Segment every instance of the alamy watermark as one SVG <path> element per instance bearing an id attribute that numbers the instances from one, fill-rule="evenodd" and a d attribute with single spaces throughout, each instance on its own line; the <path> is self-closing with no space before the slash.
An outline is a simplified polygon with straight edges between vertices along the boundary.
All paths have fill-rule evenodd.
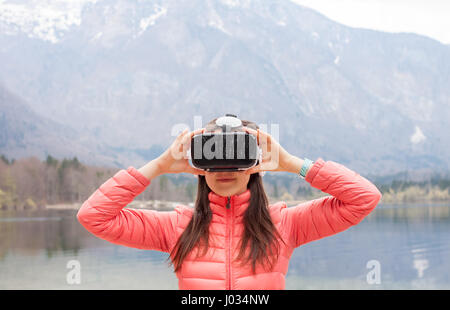
<path id="1" fill-rule="evenodd" d="M 381 265 L 379 261 L 377 260 L 369 260 L 366 265 L 366 269 L 367 268 L 371 270 L 367 273 L 366 278 L 367 283 L 371 285 L 376 284 L 381 284 Z"/>
<path id="2" fill-rule="evenodd" d="M 67 284 L 72 285 L 77 284 L 81 284 L 81 265 L 79 261 L 77 260 L 69 260 L 66 265 L 66 266 L 69 270 L 66 275 L 66 280 Z"/>

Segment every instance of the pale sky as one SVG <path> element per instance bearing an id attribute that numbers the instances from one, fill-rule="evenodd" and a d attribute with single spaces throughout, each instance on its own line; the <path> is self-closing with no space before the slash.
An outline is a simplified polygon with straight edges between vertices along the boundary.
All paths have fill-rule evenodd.
<path id="1" fill-rule="evenodd" d="M 360 28 L 366 28 L 390 32 L 411 32 L 427 36 L 437 40 L 445 44 L 450 44 L 450 0 L 291 0 L 294 2 L 311 8 L 317 11 L 331 19 L 345 25 Z"/>

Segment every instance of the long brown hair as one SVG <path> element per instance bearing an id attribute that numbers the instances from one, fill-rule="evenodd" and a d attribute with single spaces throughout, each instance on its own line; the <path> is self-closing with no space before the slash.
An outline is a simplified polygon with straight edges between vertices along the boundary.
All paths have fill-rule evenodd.
<path id="1" fill-rule="evenodd" d="M 279 256 L 279 241 L 284 242 L 271 219 L 268 207 L 269 203 L 264 188 L 261 176 L 257 173 L 253 173 L 250 177 L 247 187 L 251 192 L 249 204 L 243 218 L 244 229 L 244 233 L 240 243 L 240 249 L 237 260 L 241 260 L 241 265 L 244 265 L 251 260 L 253 274 L 257 263 L 272 270 Z M 208 195 L 211 190 L 207 184 L 205 176 L 198 174 L 198 187 L 196 200 L 194 209 L 194 213 L 189 223 L 184 231 L 178 239 L 170 254 L 172 260 L 170 264 L 175 266 L 175 273 L 180 269 L 184 260 L 191 251 L 197 246 L 203 245 L 203 256 L 207 253 L 209 242 L 209 227 L 212 217 L 212 212 L 210 208 Z M 218 128 L 215 124 L 216 117 L 206 125 L 206 131 L 213 131 Z M 242 120 L 243 125 L 256 130 L 260 127 L 252 121 Z M 250 244 L 248 255 L 244 258 L 248 243 Z M 200 251 L 197 251 L 198 258 Z"/>

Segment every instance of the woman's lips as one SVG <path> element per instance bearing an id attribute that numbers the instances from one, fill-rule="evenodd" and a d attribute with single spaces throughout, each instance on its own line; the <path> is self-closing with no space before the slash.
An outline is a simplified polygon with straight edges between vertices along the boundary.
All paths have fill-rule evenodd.
<path id="1" fill-rule="evenodd" d="M 235 180 L 235 178 L 221 178 L 216 180 L 219 182 L 231 182 Z"/>

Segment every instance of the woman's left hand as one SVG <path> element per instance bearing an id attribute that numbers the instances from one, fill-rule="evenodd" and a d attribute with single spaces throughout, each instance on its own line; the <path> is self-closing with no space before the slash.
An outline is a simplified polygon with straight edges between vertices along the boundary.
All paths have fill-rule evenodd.
<path id="1" fill-rule="evenodd" d="M 300 171 L 302 160 L 294 156 L 289 153 L 269 134 L 261 130 L 256 130 L 244 126 L 244 130 L 253 135 L 258 138 L 257 139 L 259 147 L 262 149 L 262 162 L 255 166 L 245 171 L 246 174 L 250 174 L 262 171 L 282 171 L 293 172 L 298 169 Z"/>

